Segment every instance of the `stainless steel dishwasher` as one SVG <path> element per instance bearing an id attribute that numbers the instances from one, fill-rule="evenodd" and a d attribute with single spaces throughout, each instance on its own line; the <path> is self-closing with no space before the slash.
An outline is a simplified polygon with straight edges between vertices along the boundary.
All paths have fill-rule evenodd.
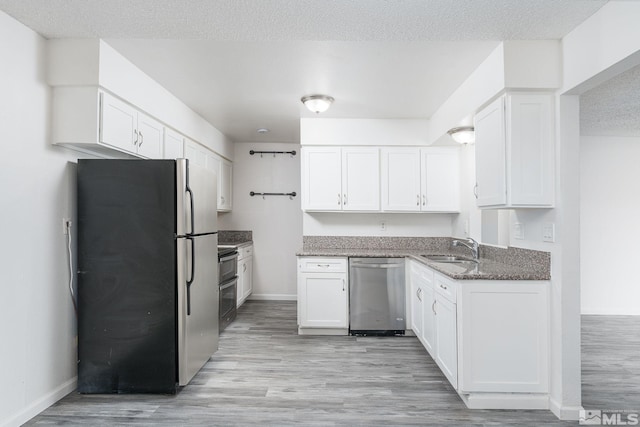
<path id="1" fill-rule="evenodd" d="M 405 335 L 405 267 L 404 258 L 349 258 L 350 335 Z"/>

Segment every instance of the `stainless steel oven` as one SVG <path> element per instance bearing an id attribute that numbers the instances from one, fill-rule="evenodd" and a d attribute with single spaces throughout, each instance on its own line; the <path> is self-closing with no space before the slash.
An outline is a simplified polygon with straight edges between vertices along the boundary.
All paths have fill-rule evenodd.
<path id="1" fill-rule="evenodd" d="M 219 278 L 219 330 L 222 331 L 235 319 L 237 307 L 237 266 L 238 254 L 237 247 L 233 246 L 225 246 L 219 245 L 218 250 Z"/>

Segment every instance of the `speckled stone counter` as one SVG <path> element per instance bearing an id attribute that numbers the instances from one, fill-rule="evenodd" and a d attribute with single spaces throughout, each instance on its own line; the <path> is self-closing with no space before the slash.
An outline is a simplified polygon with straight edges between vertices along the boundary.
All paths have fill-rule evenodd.
<path id="1" fill-rule="evenodd" d="M 233 245 L 240 246 L 252 244 L 252 231 L 221 230 L 219 230 L 218 235 L 218 245 Z"/>
<path id="2" fill-rule="evenodd" d="M 455 255 L 469 258 L 469 250 L 463 247 L 451 247 L 452 238 L 429 238 L 378 237 L 304 236 L 303 241 L 304 246 L 296 255 L 301 256 L 373 257 L 410 257 L 454 279 L 463 280 L 550 280 L 550 254 L 546 252 L 511 247 L 502 248 L 480 245 L 480 258 L 477 264 L 462 264 L 437 262 L 429 260 L 421 255 Z"/>

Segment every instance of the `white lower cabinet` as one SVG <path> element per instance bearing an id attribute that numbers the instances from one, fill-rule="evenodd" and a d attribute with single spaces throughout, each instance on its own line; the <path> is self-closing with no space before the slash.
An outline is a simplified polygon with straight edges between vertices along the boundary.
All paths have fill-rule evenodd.
<path id="1" fill-rule="evenodd" d="M 549 281 L 518 281 L 452 280 L 416 261 L 410 261 L 411 309 L 411 325 L 413 330 L 446 377 L 470 409 L 549 409 Z"/>
<path id="2" fill-rule="evenodd" d="M 238 278 L 237 287 L 237 305 L 238 307 L 243 304 L 252 292 L 253 286 L 253 245 L 248 245 L 246 246 L 240 246 L 238 249 L 239 256 L 238 257 L 238 263 L 237 274 Z"/>
<path id="3" fill-rule="evenodd" d="M 335 335 L 347 335 L 349 326 L 348 307 L 348 293 L 347 258 L 298 257 L 298 325 L 300 334 Z"/>
<path id="4" fill-rule="evenodd" d="M 435 350 L 435 361 L 454 388 L 457 388 L 458 382 L 458 350 L 457 341 L 458 337 L 457 324 L 457 305 L 455 302 L 455 291 L 454 284 L 439 275 L 434 275 L 434 301 L 432 307 L 434 321 L 435 337 L 435 343 L 433 346 Z"/>

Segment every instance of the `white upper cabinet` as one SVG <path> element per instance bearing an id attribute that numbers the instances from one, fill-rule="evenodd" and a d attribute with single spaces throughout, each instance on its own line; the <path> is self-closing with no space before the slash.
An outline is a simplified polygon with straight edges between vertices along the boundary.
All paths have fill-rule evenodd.
<path id="1" fill-rule="evenodd" d="M 303 191 L 302 204 L 303 210 L 331 211 L 342 210 L 342 182 L 341 149 L 338 147 L 302 147 L 302 187 Z"/>
<path id="2" fill-rule="evenodd" d="M 460 172 L 459 147 L 454 147 L 450 148 L 446 147 L 434 148 L 421 149 L 421 210 L 431 212 L 458 212 L 460 209 Z"/>
<path id="3" fill-rule="evenodd" d="M 208 150 L 199 144 L 189 139 L 185 139 L 184 150 L 184 156 L 191 162 L 201 167 L 207 167 L 207 162 L 206 162 Z"/>
<path id="4" fill-rule="evenodd" d="M 180 134 L 170 129 L 165 127 L 163 154 L 163 159 L 176 159 L 184 157 L 184 137 Z"/>
<path id="5" fill-rule="evenodd" d="M 419 211 L 421 202 L 420 193 L 421 179 L 420 148 L 393 147 L 395 148 L 382 148 L 382 179 L 381 183 L 382 203 L 382 210 L 387 211 Z"/>
<path id="6" fill-rule="evenodd" d="M 380 192 L 379 185 L 380 177 L 379 173 L 380 169 L 379 164 L 379 149 L 368 147 L 351 147 L 342 149 L 342 209 L 346 211 L 378 211 L 380 208 Z"/>
<path id="7" fill-rule="evenodd" d="M 101 93 L 100 122 L 100 135 L 99 142 L 145 158 L 157 159 L 162 158 L 162 146 L 164 127 L 161 123 L 144 114 L 125 102 L 107 93 Z"/>
<path id="8" fill-rule="evenodd" d="M 313 211 L 380 211 L 379 176 L 379 149 L 375 147 L 303 147 L 302 152 L 302 181 L 303 194 L 302 201 L 304 210 Z"/>
<path id="9" fill-rule="evenodd" d="M 232 211 L 232 163 L 225 159 L 221 159 L 220 166 L 220 171 L 218 177 L 218 211 Z"/>
<path id="10" fill-rule="evenodd" d="M 552 94 L 526 93 L 510 93 L 502 96 L 490 104 L 475 116 L 477 205 L 482 208 L 549 208 L 554 206 L 554 115 Z"/>
<path id="11" fill-rule="evenodd" d="M 382 176 L 381 187 L 383 211 L 426 212 L 459 212 L 459 147 L 433 147 L 420 149 L 400 147 L 395 148 L 382 148 Z"/>
<path id="12" fill-rule="evenodd" d="M 217 176 L 217 192 L 218 196 L 217 209 L 220 212 L 232 211 L 232 163 L 229 161 L 218 156 L 218 155 L 197 143 L 185 138 L 184 152 L 184 156 L 192 162 L 199 166 L 204 167 L 214 172 Z"/>

